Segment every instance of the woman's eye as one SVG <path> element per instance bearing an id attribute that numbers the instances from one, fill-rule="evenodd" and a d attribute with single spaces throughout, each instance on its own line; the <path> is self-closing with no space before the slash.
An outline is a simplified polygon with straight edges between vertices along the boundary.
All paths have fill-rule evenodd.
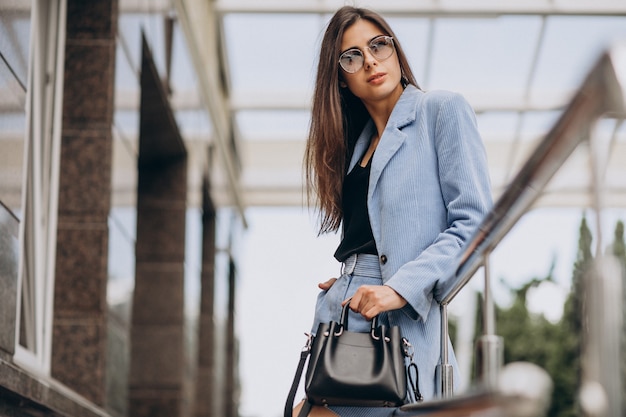
<path id="1" fill-rule="evenodd" d="M 371 43 L 370 48 L 373 49 L 377 49 L 381 47 L 386 45 L 388 43 L 383 39 L 379 40 L 377 40 Z"/>

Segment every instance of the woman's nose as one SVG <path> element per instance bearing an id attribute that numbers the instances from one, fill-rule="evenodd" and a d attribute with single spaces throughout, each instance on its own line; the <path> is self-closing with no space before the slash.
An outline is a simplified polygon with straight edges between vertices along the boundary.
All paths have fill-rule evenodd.
<path id="1" fill-rule="evenodd" d="M 374 65 L 377 65 L 378 61 L 377 60 L 368 48 L 364 50 L 364 66 L 366 69 L 369 68 Z"/>

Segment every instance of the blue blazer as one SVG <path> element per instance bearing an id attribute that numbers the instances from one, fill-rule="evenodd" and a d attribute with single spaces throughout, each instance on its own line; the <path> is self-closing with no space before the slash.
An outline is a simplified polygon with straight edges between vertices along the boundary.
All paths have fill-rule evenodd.
<path id="1" fill-rule="evenodd" d="M 440 310 L 438 302 L 446 289 L 452 285 L 462 248 L 472 236 L 492 205 L 492 197 L 485 150 L 477 128 L 474 111 L 460 94 L 443 91 L 422 92 L 410 84 L 405 90 L 393 110 L 373 156 L 368 193 L 368 212 L 381 266 L 383 282 L 398 292 L 408 303 L 403 309 L 389 312 L 390 325 L 399 325 L 403 333 L 415 347 L 420 376 L 420 387 L 425 398 L 431 398 L 440 392 L 435 385 L 435 369 L 440 360 Z M 366 150 L 375 128 L 371 119 L 357 140 L 348 170 L 356 165 Z M 454 354 L 450 349 L 451 363 L 456 365 Z"/>

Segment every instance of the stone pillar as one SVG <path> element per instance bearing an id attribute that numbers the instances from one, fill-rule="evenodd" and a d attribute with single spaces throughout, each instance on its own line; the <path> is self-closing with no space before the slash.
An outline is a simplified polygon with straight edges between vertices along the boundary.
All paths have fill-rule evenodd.
<path id="1" fill-rule="evenodd" d="M 141 80 L 141 96 L 137 207 L 136 270 L 131 329 L 131 359 L 129 381 L 129 400 L 128 415 L 135 417 L 178 417 L 183 413 L 185 356 L 184 351 L 184 283 L 185 225 L 187 190 L 187 162 L 185 148 L 147 44 L 144 38 Z"/>
<path id="2" fill-rule="evenodd" d="M 195 406 L 194 417 L 210 417 L 214 415 L 215 369 L 214 365 L 215 351 L 215 326 L 214 322 L 215 276 L 216 214 L 206 184 L 204 189 L 202 225 L 203 229 L 202 238 L 202 258 L 200 311 L 198 331 L 199 333 Z"/>
<path id="3" fill-rule="evenodd" d="M 236 289 L 236 266 L 232 255 L 229 262 L 228 281 L 228 299 L 226 331 L 226 350 L 225 354 L 226 358 L 224 393 L 225 409 L 225 417 L 237 417 L 238 401 L 238 381 L 237 377 L 238 351 L 238 344 L 235 335 L 235 311 Z"/>
<path id="4" fill-rule="evenodd" d="M 105 395 L 106 298 L 108 234 L 107 222 L 110 206 L 112 154 L 112 126 L 114 103 L 114 87 L 117 11 L 117 0 L 90 2 L 79 0 L 67 0 L 67 28 L 65 52 L 64 86 L 60 175 L 51 364 L 51 373 L 53 377 L 94 403 L 103 406 Z"/>

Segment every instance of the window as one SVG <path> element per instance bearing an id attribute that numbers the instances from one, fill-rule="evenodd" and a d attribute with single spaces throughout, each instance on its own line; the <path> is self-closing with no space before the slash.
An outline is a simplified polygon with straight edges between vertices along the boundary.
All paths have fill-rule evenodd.
<path id="1" fill-rule="evenodd" d="M 20 258 L 18 310 L 17 341 L 15 359 L 21 363 L 44 373 L 49 373 L 52 317 L 52 304 L 56 247 L 56 226 L 59 165 L 65 23 L 65 0 L 35 0 L 31 12 L 31 32 L 26 111 L 27 123 L 27 134 L 25 146 L 24 175 L 22 202 L 23 211 L 20 234 L 21 249 Z"/>

